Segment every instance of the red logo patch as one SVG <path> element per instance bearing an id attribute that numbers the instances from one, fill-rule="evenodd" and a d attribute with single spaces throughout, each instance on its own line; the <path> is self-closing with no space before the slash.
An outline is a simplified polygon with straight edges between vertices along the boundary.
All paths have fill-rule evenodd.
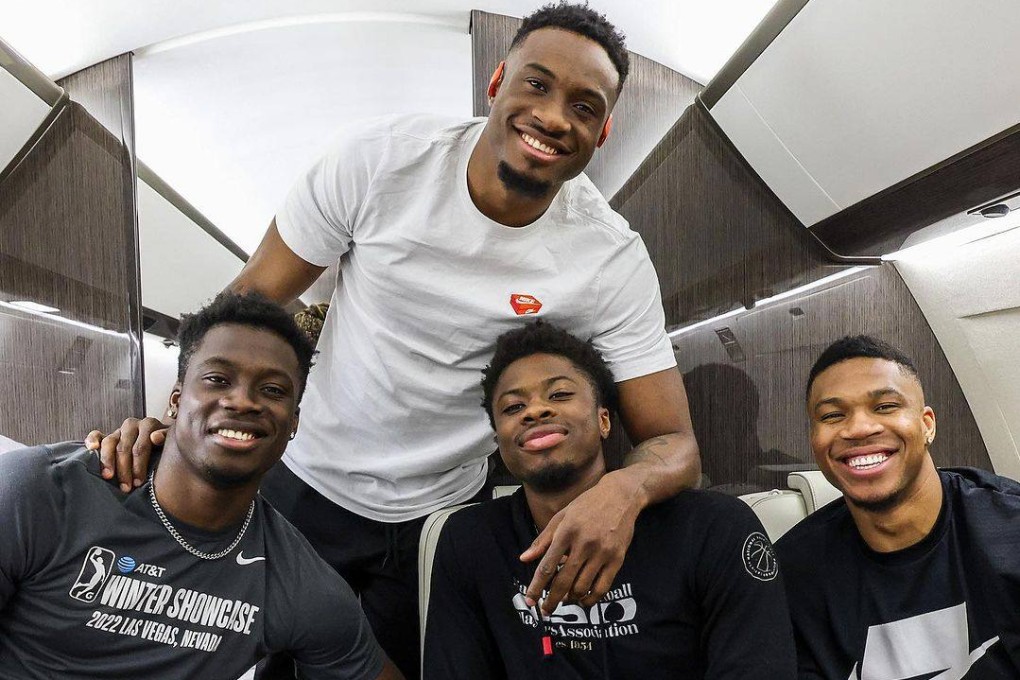
<path id="1" fill-rule="evenodd" d="M 510 304 L 517 315 L 527 315 L 536 314 L 542 308 L 542 304 L 538 299 L 533 296 L 525 294 L 511 294 L 510 299 Z"/>

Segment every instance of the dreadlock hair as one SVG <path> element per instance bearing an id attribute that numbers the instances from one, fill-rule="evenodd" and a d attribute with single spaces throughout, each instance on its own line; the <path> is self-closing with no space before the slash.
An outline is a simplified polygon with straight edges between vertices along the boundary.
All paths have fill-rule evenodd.
<path id="1" fill-rule="evenodd" d="M 843 336 L 829 345 L 822 353 L 816 361 L 810 371 L 805 391 L 805 399 L 809 393 L 812 385 L 819 374 L 828 368 L 838 363 L 855 358 L 870 358 L 887 360 L 896 363 L 902 371 L 911 375 L 919 380 L 918 372 L 911 359 L 898 349 L 883 341 L 867 335 Z"/>
<path id="2" fill-rule="evenodd" d="M 536 354 L 548 354 L 564 357 L 583 373 L 595 392 L 596 402 L 612 411 L 616 409 L 617 391 L 613 377 L 601 355 L 590 342 L 582 341 L 559 327 L 539 320 L 505 333 L 497 338 L 494 356 L 489 365 L 482 372 L 483 406 L 494 430 L 493 402 L 494 390 L 499 379 L 508 366 L 518 360 Z"/>
<path id="3" fill-rule="evenodd" d="M 578 4 L 561 0 L 545 5 L 524 19 L 511 44 L 510 51 L 520 45 L 531 32 L 543 28 L 556 28 L 573 32 L 596 42 L 605 50 L 616 68 L 619 78 L 617 93 L 621 90 L 629 72 L 629 56 L 625 43 L 625 37 L 604 15 L 590 8 L 587 3 Z"/>
<path id="4" fill-rule="evenodd" d="M 306 334 L 299 328 L 292 317 L 282 307 L 257 292 L 241 293 L 224 291 L 207 305 L 194 313 L 183 315 L 177 338 L 180 349 L 178 361 L 178 381 L 183 382 L 190 361 L 208 331 L 217 325 L 226 324 L 240 324 L 275 333 L 291 346 L 298 360 L 301 383 L 298 390 L 298 399 L 302 395 L 315 351 L 313 345 Z"/>

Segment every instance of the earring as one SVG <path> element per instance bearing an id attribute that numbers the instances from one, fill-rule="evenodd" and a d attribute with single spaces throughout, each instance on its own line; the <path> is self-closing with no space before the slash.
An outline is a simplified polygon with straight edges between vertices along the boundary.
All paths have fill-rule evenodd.
<path id="1" fill-rule="evenodd" d="M 293 440 L 296 436 L 297 432 L 296 430 L 294 431 L 292 431 L 289 437 L 289 440 Z"/>
<path id="2" fill-rule="evenodd" d="M 178 414 L 178 410 L 176 405 L 171 405 L 167 411 L 167 416 L 172 419 L 176 419 Z"/>

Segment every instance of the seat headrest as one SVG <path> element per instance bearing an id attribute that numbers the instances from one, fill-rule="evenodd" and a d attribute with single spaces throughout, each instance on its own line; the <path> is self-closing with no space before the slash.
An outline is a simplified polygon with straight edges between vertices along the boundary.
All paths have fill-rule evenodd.
<path id="1" fill-rule="evenodd" d="M 829 483 L 820 471 L 801 471 L 790 473 L 788 477 L 788 486 L 802 494 L 808 514 L 812 513 L 842 496 L 841 492 Z"/>

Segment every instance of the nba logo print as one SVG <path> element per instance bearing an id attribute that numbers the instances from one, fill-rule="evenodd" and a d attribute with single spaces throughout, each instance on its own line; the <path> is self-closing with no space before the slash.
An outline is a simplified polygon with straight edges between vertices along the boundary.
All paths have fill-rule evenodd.
<path id="1" fill-rule="evenodd" d="M 68 594 L 73 598 L 88 603 L 94 602 L 110 574 L 117 556 L 112 551 L 99 547 L 91 547 L 87 553 L 84 560 L 79 574 Z"/>
<path id="2" fill-rule="evenodd" d="M 535 296 L 524 294 L 511 294 L 510 299 L 510 304 L 514 311 L 518 315 L 530 315 L 538 313 L 543 304 Z"/>

